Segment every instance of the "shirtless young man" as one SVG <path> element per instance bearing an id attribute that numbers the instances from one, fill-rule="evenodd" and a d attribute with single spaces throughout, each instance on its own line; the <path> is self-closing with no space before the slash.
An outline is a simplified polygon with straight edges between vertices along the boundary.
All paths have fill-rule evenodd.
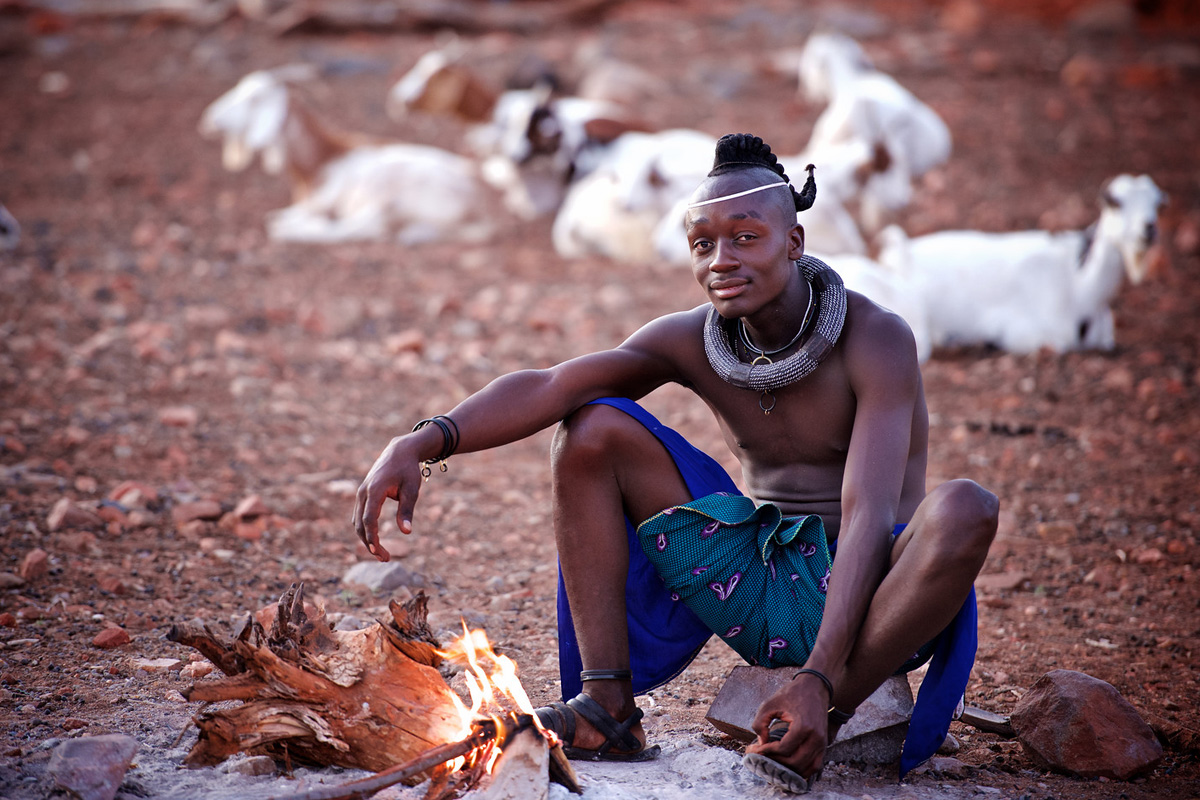
<path id="1" fill-rule="evenodd" d="M 936 749 L 963 690 L 974 654 L 973 584 L 996 530 L 997 498 L 971 481 L 952 481 L 925 492 L 928 420 L 913 336 L 903 319 L 843 287 L 821 262 L 803 257 L 804 235 L 795 212 L 811 205 L 815 190 L 811 175 L 802 195 L 795 192 L 766 144 L 742 133 L 721 138 L 714 170 L 694 194 L 685 220 L 694 274 L 710 303 L 651 321 L 617 348 L 576 358 L 549 369 L 520 371 L 498 378 L 438 421 L 389 442 L 358 490 L 352 524 L 378 560 L 389 559 L 378 540 L 378 520 L 386 498 L 398 500 L 398 527 L 409 534 L 424 463 L 457 451 L 476 451 L 512 442 L 561 421 L 553 443 L 554 522 L 566 602 L 560 601 L 564 696 L 581 685 L 571 665 L 583 667 L 581 697 L 540 712 L 578 756 L 640 760 L 658 751 L 647 746 L 633 695 L 673 678 L 714 630 L 746 657 L 765 665 L 807 668 L 762 706 L 755 722 L 754 770 L 795 790 L 816 774 L 839 721 L 927 643 L 956 627 L 957 667 L 933 661 L 926 682 L 945 671 L 951 696 L 931 712 Z M 694 513 L 684 504 L 731 501 L 732 481 L 710 475 L 712 464 L 627 400 L 592 404 L 599 398 L 639 398 L 670 381 L 692 389 L 711 409 L 743 472 L 749 507 L 774 504 L 786 519 L 711 524 L 696 531 L 652 527 Z M 682 568 L 680 583 L 666 574 L 687 548 L 751 541 L 764 529 L 771 544 L 748 564 L 717 567 L 704 549 Z M 719 616 L 740 585 L 764 593 L 749 600 L 768 617 L 730 626 Z M 811 642 L 770 631 L 770 625 L 802 625 L 812 606 L 790 613 L 778 606 L 783 597 L 818 602 Z M 837 548 L 831 572 L 823 544 L 825 537 Z M 770 594 L 789 579 L 807 587 Z M 792 574 L 774 562 L 794 556 Z M 640 550 L 631 526 L 643 521 Z M 921 760 L 932 754 L 928 741 L 917 748 Z M 752 627 L 761 641 L 741 642 Z M 816 564 L 800 579 L 806 556 Z"/>

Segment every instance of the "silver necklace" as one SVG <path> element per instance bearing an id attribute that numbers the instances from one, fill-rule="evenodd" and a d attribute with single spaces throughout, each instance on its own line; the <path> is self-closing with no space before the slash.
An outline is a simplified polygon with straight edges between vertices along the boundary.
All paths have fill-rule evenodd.
<path id="1" fill-rule="evenodd" d="M 796 352 L 775 362 L 766 356 L 760 356 L 750 365 L 740 359 L 733 348 L 739 337 L 733 330 L 737 323 L 721 318 L 714 307 L 710 308 L 704 327 L 704 346 L 710 365 L 722 379 L 734 386 L 760 392 L 760 406 L 767 415 L 775 405 L 774 390 L 798 381 L 810 374 L 833 349 L 841 333 L 846 313 L 846 292 L 840 276 L 820 260 L 805 255 L 795 263 L 816 295 L 815 301 L 810 297 L 816 308 L 814 330 Z"/>
<path id="2" fill-rule="evenodd" d="M 739 337 L 746 349 L 757 356 L 755 360 L 762 358 L 768 359 L 766 363 L 774 363 L 769 358 L 791 348 L 800 338 L 807 328 L 814 305 L 815 292 L 811 284 L 805 279 L 809 292 L 808 304 L 800 326 L 798 330 L 791 340 L 781 347 L 773 350 L 767 351 L 757 347 L 751 342 L 742 318 L 739 318 L 737 322 Z"/>

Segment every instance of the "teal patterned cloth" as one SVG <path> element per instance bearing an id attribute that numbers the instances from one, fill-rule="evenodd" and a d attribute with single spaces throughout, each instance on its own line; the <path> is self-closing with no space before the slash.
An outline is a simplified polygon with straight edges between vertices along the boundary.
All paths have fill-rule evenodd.
<path id="1" fill-rule="evenodd" d="M 750 664 L 770 667 L 803 665 L 810 653 L 822 620 L 831 559 L 822 522 L 819 516 L 786 517 L 772 504 L 757 505 L 747 496 L 718 492 L 660 512 L 637 527 L 640 545 L 669 590 Z"/>

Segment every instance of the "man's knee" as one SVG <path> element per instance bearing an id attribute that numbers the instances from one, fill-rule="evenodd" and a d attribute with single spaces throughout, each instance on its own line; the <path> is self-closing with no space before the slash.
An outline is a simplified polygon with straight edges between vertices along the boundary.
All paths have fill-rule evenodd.
<path id="1" fill-rule="evenodd" d="M 574 462 L 583 463 L 595 463 L 597 459 L 610 458 L 632 440 L 643 427 L 626 413 L 611 406 L 600 404 L 587 404 L 566 417 L 555 432 L 552 447 L 552 460 L 555 467 L 562 467 Z"/>
<path id="2" fill-rule="evenodd" d="M 976 560 L 985 555 L 995 535 L 998 522 L 999 502 L 996 496 L 973 481 L 962 479 L 948 482 L 937 487 L 928 497 L 930 518 L 928 522 L 942 540 L 947 554 Z"/>

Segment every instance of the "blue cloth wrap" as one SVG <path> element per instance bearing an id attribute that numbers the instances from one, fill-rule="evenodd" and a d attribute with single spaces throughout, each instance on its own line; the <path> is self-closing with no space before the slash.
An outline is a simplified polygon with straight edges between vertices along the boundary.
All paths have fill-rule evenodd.
<path id="1" fill-rule="evenodd" d="M 633 523 L 626 519 L 629 560 L 626 597 L 630 659 L 635 694 L 642 694 L 669 682 L 686 668 L 713 633 L 686 605 L 673 597 L 643 551 Z M 945 738 L 953 714 L 964 693 L 977 648 L 977 610 L 974 589 L 949 626 L 935 638 L 933 655 L 918 694 L 900 762 L 901 777 L 934 754 Z M 659 439 L 672 457 L 694 499 L 717 492 L 740 493 L 732 479 L 716 461 L 686 441 L 679 433 L 665 426 L 634 401 L 622 398 L 603 398 L 592 402 L 617 408 L 637 420 Z M 557 600 L 561 688 L 564 701 L 583 691 L 579 676 L 582 666 L 574 626 L 560 570 Z"/>

